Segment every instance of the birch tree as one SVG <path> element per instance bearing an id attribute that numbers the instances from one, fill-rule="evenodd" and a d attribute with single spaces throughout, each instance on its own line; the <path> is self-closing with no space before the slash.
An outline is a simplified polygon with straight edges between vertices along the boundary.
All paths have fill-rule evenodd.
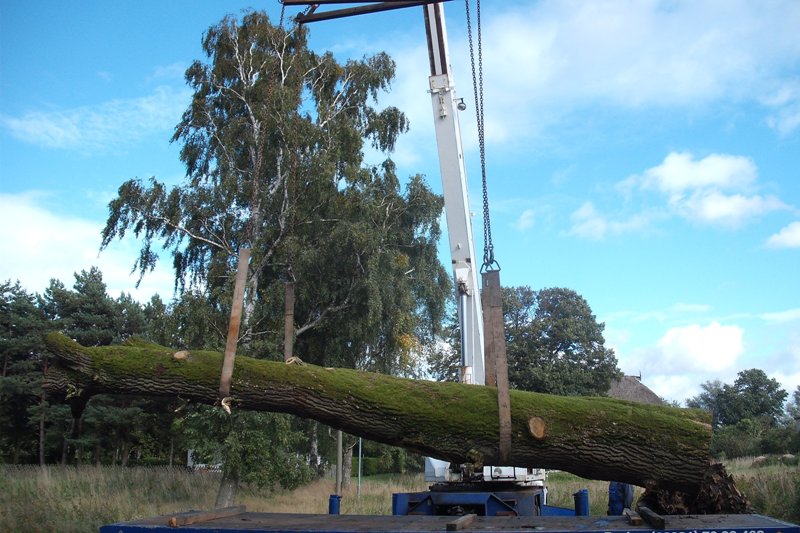
<path id="1" fill-rule="evenodd" d="M 250 249 L 239 350 L 259 357 L 275 357 L 283 340 L 283 282 L 296 280 L 298 293 L 293 325 L 300 356 L 325 352 L 326 359 L 313 362 L 412 374 L 421 343 L 432 336 L 440 322 L 450 281 L 436 255 L 442 199 L 431 191 L 420 176 L 411 177 L 403 188 L 390 159 L 375 167 L 363 164 L 366 147 L 388 155 L 407 126 L 405 115 L 394 107 L 379 108 L 378 99 L 394 77 L 394 62 L 384 53 L 340 63 L 329 53 L 318 54 L 307 47 L 305 28 L 286 29 L 271 23 L 264 12 L 251 12 L 240 19 L 228 17 L 209 29 L 202 42 L 205 59 L 194 62 L 185 73 L 194 95 L 171 140 L 180 144 L 187 179 L 172 188 L 154 178 L 127 180 L 109 205 L 109 216 L 102 234 L 102 248 L 132 232 L 143 243 L 134 267 L 142 277 L 156 266 L 162 246 L 172 258 L 176 290 L 199 289 L 207 295 L 209 305 L 219 309 L 227 307 L 240 249 Z"/>

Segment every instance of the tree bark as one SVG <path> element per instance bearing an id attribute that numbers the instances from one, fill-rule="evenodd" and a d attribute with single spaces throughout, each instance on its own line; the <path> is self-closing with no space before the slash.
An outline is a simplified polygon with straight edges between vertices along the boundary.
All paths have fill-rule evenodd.
<path id="1" fill-rule="evenodd" d="M 231 468 L 227 465 L 226 466 L 220 484 L 215 505 L 216 508 L 224 508 L 233 506 L 238 492 L 239 477 L 238 466 Z"/>
<path id="2" fill-rule="evenodd" d="M 39 439 L 38 444 L 39 450 L 39 465 L 43 467 L 45 464 L 45 427 L 47 408 L 47 403 L 46 392 L 43 388 L 40 397 L 40 410 L 41 408 L 39 423 Z M 48 360 L 45 356 L 44 361 L 43 377 L 46 377 L 48 369 Z"/>
<path id="3" fill-rule="evenodd" d="M 345 439 L 342 472 L 343 477 L 342 480 L 342 488 L 346 490 L 350 488 L 352 479 L 353 451 L 358 442 L 358 439 L 349 436 Z"/>
<path id="4" fill-rule="evenodd" d="M 495 389 L 481 386 L 404 379 L 353 370 L 326 368 L 238 357 L 230 389 L 234 408 L 288 413 L 315 420 L 357 436 L 460 464 L 517 466 L 565 470 L 585 478 L 621 481 L 654 490 L 679 491 L 691 499 L 713 478 L 710 453 L 711 429 L 709 415 L 703 411 L 642 404 L 608 398 L 564 397 L 511 390 L 512 448 L 507 461 L 500 462 L 497 399 Z M 124 346 L 85 348 L 56 332 L 47 337 L 48 348 L 58 356 L 58 364 L 50 369 L 46 385 L 48 389 L 86 396 L 102 393 L 179 397 L 209 404 L 217 402 L 221 353 L 195 352 L 175 358 L 171 349 L 134 341 Z M 692 509 L 688 512 L 744 512 L 747 502 L 731 484 L 724 497 L 737 503 L 721 508 Z"/>
<path id="5" fill-rule="evenodd" d="M 310 421 L 310 453 L 309 462 L 313 470 L 315 478 L 320 478 L 324 476 L 323 462 L 319 454 L 319 436 L 318 423 L 315 421 Z"/>

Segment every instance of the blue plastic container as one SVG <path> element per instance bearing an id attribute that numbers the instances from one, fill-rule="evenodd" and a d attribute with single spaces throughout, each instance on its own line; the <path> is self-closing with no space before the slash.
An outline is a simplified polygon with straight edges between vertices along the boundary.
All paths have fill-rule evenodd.
<path id="1" fill-rule="evenodd" d="M 579 491 L 573 494 L 575 505 L 575 516 L 589 516 L 589 493 L 588 489 L 580 489 Z"/>
<path id="2" fill-rule="evenodd" d="M 340 515 L 340 510 L 341 496 L 336 494 L 331 494 L 329 500 L 329 515 Z"/>

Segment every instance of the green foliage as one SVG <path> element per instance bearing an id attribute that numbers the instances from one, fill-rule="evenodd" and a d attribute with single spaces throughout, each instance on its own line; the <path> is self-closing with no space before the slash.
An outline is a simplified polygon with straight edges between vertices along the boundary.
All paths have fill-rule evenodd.
<path id="1" fill-rule="evenodd" d="M 101 272 L 95 267 L 75 275 L 75 285 L 70 289 L 53 279 L 43 296 L 29 294 L 17 284 L 3 283 L 0 305 L 0 355 L 3 359 L 3 374 L 0 378 L 0 461 L 16 463 L 43 461 L 47 463 L 64 463 L 129 464 L 137 462 L 172 463 L 176 435 L 170 433 L 175 405 L 170 402 L 158 402 L 140 398 L 116 398 L 96 395 L 88 404 L 80 420 L 73 420 L 70 406 L 60 403 L 64 398 L 50 398 L 42 395 L 41 384 L 48 360 L 42 337 L 55 329 L 91 345 L 106 344 L 159 329 L 164 332 L 173 330 L 168 320 L 166 324 L 160 319 L 177 315 L 172 308 L 182 309 L 178 302 L 162 308 L 163 316 L 147 312 L 126 293 L 114 300 L 107 295 Z"/>
<path id="2" fill-rule="evenodd" d="M 552 288 L 534 291 L 528 287 L 504 288 L 503 294 L 510 382 L 517 389 L 561 395 L 606 395 L 612 380 L 620 375 L 614 351 L 605 347 L 603 335 L 604 324 L 598 323 L 586 300 L 574 291 L 563 288 Z"/>
<path id="3" fill-rule="evenodd" d="M 327 366 L 352 367 L 393 374 L 414 375 L 420 366 L 415 358 L 432 339 L 440 324 L 450 287 L 449 277 L 437 258 L 438 218 L 442 209 L 442 199 L 433 194 L 420 177 L 412 178 L 403 191 L 394 172 L 394 165 L 387 161 L 380 171 L 373 168 L 331 196 L 331 201 L 319 209 L 322 217 L 336 222 L 314 225 L 312 230 L 295 233 L 288 243 L 293 254 L 293 269 L 296 280 L 297 353 L 314 363 Z"/>
<path id="4" fill-rule="evenodd" d="M 737 378 L 732 386 L 728 388 L 723 396 L 720 417 L 720 424 L 734 424 L 743 419 L 759 417 L 765 417 L 771 426 L 776 424 L 781 416 L 784 402 L 788 395 L 781 387 L 779 382 L 773 378 L 768 378 L 765 372 L 759 369 L 750 369 L 739 372 Z"/>
<path id="5" fill-rule="evenodd" d="M 763 435 L 767 428 L 763 421 L 744 419 L 733 425 L 720 427 L 715 430 L 712 440 L 711 452 L 713 456 L 729 458 L 760 455 L 761 450 L 761 442 Z"/>
<path id="6" fill-rule="evenodd" d="M 168 346 L 216 348 L 224 341 L 234 268 L 240 247 L 248 247 L 252 253 L 248 271 L 243 330 L 237 352 L 265 358 L 278 358 L 282 347 L 284 281 L 295 281 L 295 354 L 322 365 L 353 367 L 412 376 L 419 369 L 417 355 L 438 330 L 450 281 L 436 255 L 442 200 L 416 175 L 402 188 L 391 160 L 374 169 L 362 165 L 365 142 L 384 153 L 393 150 L 397 137 L 407 129 L 406 117 L 396 108 L 377 108 L 377 98 L 393 79 L 395 64 L 385 53 L 340 64 L 331 53 L 318 54 L 307 48 L 306 29 L 275 27 L 264 12 L 249 12 L 239 19 L 230 16 L 208 29 L 202 43 L 205 59 L 194 62 L 185 73 L 194 98 L 177 126 L 172 141 L 180 143 L 187 182 L 171 188 L 154 179 L 125 181 L 110 204 L 101 246 L 132 232 L 144 242 L 134 268 L 143 275 L 156 265 L 158 244 L 171 254 L 181 298 L 171 309 L 155 298 L 145 309 L 151 338 Z M 249 462 L 228 456 L 225 464 L 250 473 Z M 226 443 L 227 449 L 244 452 L 250 446 L 244 438 Z M 246 417 L 236 422 L 239 434 L 256 435 L 243 431 L 251 421 Z M 300 444 L 291 439 L 277 445 L 287 449 Z M 187 296 L 187 287 L 200 291 Z"/>
<path id="7" fill-rule="evenodd" d="M 117 334 L 114 327 L 125 321 L 117 314 L 117 307 L 112 299 L 108 296 L 101 272 L 97 267 L 92 267 L 88 272 L 84 270 L 74 275 L 75 281 L 72 290 L 67 289 L 59 280 L 51 280 L 50 286 L 45 290 L 43 307 L 49 319 L 57 324 L 59 329 L 84 346 L 98 346 L 111 344 Z"/>
<path id="8" fill-rule="evenodd" d="M 235 411 L 233 415 L 227 415 L 220 409 L 197 405 L 178 425 L 187 443 L 194 451 L 196 460 L 210 464 L 222 462 L 228 472 L 237 472 L 239 480 L 269 489 L 280 488 L 292 489 L 310 480 L 312 471 L 304 457 L 294 451 L 300 447 L 306 438 L 303 433 L 293 430 L 290 416 L 272 413 Z"/>
<path id="9" fill-rule="evenodd" d="M 458 382 L 460 378 L 460 362 L 461 342 L 456 308 L 452 305 L 441 332 L 441 339 L 437 340 L 430 349 L 427 359 L 429 372 L 432 378 L 437 381 Z"/>
<path id="10" fill-rule="evenodd" d="M 120 186 L 118 197 L 109 204 L 109 217 L 103 233 L 103 247 L 130 230 L 145 240 L 136 266 L 143 275 L 157 263 L 154 241 L 163 240 L 164 248 L 171 250 L 178 285 L 194 281 L 213 288 L 225 285 L 240 245 L 253 249 L 250 277 L 251 286 L 257 285 L 261 271 L 271 263 L 278 248 L 290 232 L 290 203 L 309 194 L 312 205 L 320 201 L 319 187 L 355 177 L 360 171 L 362 139 L 371 138 L 378 147 L 389 149 L 406 124 L 402 113 L 392 108 L 380 112 L 370 105 L 394 74 L 394 63 L 384 54 L 339 66 L 331 54 L 318 55 L 308 49 L 304 28 L 285 29 L 272 25 L 264 12 L 251 12 L 240 20 L 229 16 L 208 30 L 202 44 L 209 62 L 195 61 L 185 75 L 195 94 L 176 130 L 173 140 L 182 142 L 181 159 L 186 164 L 188 183 L 170 189 L 152 178 L 148 184 L 133 179 Z"/>
<path id="11" fill-rule="evenodd" d="M 715 428 L 719 427 L 720 423 L 719 416 L 723 402 L 723 396 L 725 393 L 725 386 L 720 380 L 711 380 L 700 385 L 703 392 L 696 396 L 691 398 L 686 401 L 687 407 L 694 408 L 698 408 L 712 413 L 712 423 Z"/>
<path id="12" fill-rule="evenodd" d="M 703 392 L 699 395 L 688 400 L 686 405 L 707 410 L 713 413 L 715 426 L 729 426 L 738 424 L 741 420 L 762 418 L 770 425 L 776 425 L 782 417 L 784 402 L 788 395 L 781 387 L 778 381 L 773 378 L 768 378 L 765 371 L 758 369 L 740 371 L 733 385 L 723 384 L 718 381 L 707 382 L 702 385 Z"/>
<path id="13" fill-rule="evenodd" d="M 141 335 L 145 330 L 147 326 L 147 318 L 140 304 L 129 295 L 131 294 L 123 293 L 115 300 L 114 327 L 115 336 L 113 342 L 119 343 L 132 336 L 137 335 Z"/>
<path id="14" fill-rule="evenodd" d="M 450 281 L 436 256 L 442 200 L 416 175 L 402 188 L 391 160 L 372 168 L 363 166 L 364 142 L 384 152 L 392 149 L 398 136 L 407 129 L 407 120 L 397 108 L 377 108 L 377 98 L 394 77 L 394 63 L 385 53 L 339 64 L 330 53 L 320 55 L 307 48 L 305 28 L 284 29 L 273 25 L 263 12 L 251 12 L 240 18 L 228 17 L 209 29 L 202 43 L 206 59 L 193 62 L 185 76 L 195 94 L 172 139 L 179 143 L 187 172 L 186 184 L 170 188 L 155 180 L 127 180 L 109 206 L 109 216 L 103 234 L 103 246 L 131 231 L 144 240 L 135 268 L 143 275 L 158 261 L 154 247 L 159 243 L 172 254 L 177 286 L 200 288 L 207 302 L 222 313 L 228 306 L 235 262 L 240 246 L 252 248 L 241 351 L 263 357 L 277 357 L 283 342 L 283 282 L 296 281 L 295 318 L 298 354 L 317 363 L 413 375 L 419 366 L 414 357 L 439 328 Z M 170 346 L 197 344 L 186 336 Z M 153 301 L 149 313 L 163 313 Z"/>
<path id="15" fill-rule="evenodd" d="M 215 303 L 205 294 L 198 290 L 184 292 L 167 306 L 157 294 L 144 306 L 143 313 L 146 318 L 146 325 L 143 337 L 159 345 L 172 347 L 178 349 L 213 349 L 220 350 L 225 344 L 225 335 L 230 308 Z"/>
<path id="16" fill-rule="evenodd" d="M 554 288 L 535 291 L 527 286 L 503 288 L 503 308 L 510 383 L 516 389 L 562 395 L 606 395 L 612 379 L 620 375 L 613 350 L 605 348 L 603 334 L 604 324 L 598 323 L 585 299 L 570 289 Z M 460 345 L 459 328 L 456 315 L 452 311 L 443 329 L 443 341 L 432 350 L 428 357 L 429 371 L 437 381 L 458 381 L 460 365 Z"/>
<path id="17" fill-rule="evenodd" d="M 362 476 L 370 476 L 382 474 L 401 474 L 418 473 L 424 471 L 424 459 L 420 456 L 400 448 L 364 440 L 362 444 Z M 352 476 L 358 476 L 358 453 L 357 445 L 354 449 L 352 469 Z"/>
<path id="18" fill-rule="evenodd" d="M 26 462 L 36 460 L 38 445 L 35 426 L 43 415 L 41 404 L 41 384 L 45 361 L 43 335 L 49 326 L 35 296 L 24 290 L 18 282 L 14 284 L 8 281 L 0 283 L 0 354 L 2 369 L 0 376 L 0 449 L 0 462 Z"/>
<path id="19" fill-rule="evenodd" d="M 787 422 L 794 423 L 800 423 L 800 384 L 792 394 L 791 400 L 787 405 L 786 411 L 787 417 Z"/>
<path id="20" fill-rule="evenodd" d="M 774 378 L 768 378 L 765 372 L 757 368 L 741 371 L 733 384 L 724 384 L 717 380 L 707 382 L 701 385 L 703 392 L 687 401 L 687 406 L 706 410 L 713 414 L 714 435 L 712 443 L 712 453 L 717 456 L 731 458 L 770 453 L 785 453 L 797 450 L 800 443 L 800 434 L 792 416 L 792 403 L 787 408 L 787 414 L 783 414 L 783 404 L 788 395 Z"/>

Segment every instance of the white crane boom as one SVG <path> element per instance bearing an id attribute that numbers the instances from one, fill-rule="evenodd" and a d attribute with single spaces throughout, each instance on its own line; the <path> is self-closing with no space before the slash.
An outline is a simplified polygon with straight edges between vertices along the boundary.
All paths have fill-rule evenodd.
<path id="1" fill-rule="evenodd" d="M 483 317 L 480 294 L 469 198 L 458 114 L 459 103 L 463 108 L 463 103 L 457 99 L 450 68 L 446 30 L 443 6 L 438 3 L 424 5 L 425 23 L 431 69 L 429 82 L 445 207 L 448 237 L 458 304 L 458 312 L 461 335 L 462 359 L 461 382 L 485 385 Z"/>

